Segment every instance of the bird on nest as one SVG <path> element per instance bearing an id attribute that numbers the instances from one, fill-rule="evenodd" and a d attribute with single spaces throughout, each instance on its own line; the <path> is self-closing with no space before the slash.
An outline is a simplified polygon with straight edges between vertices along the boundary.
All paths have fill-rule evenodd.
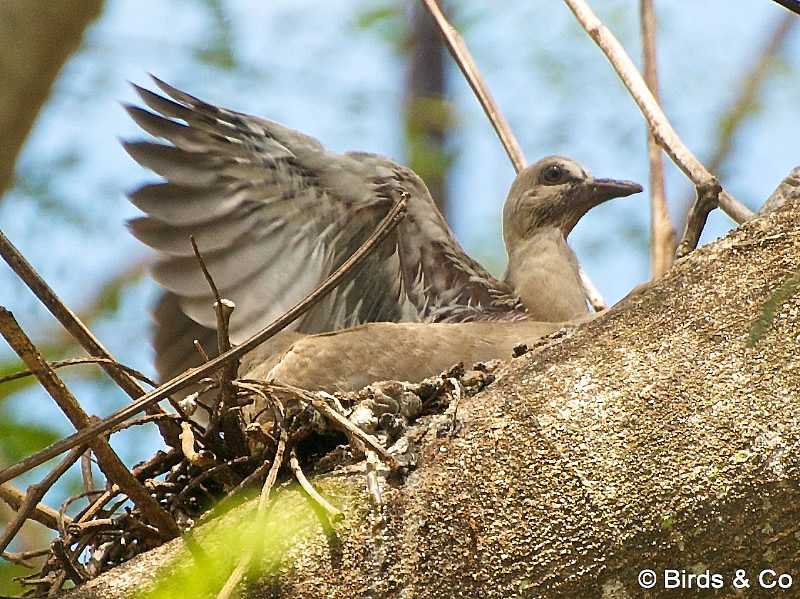
<path id="1" fill-rule="evenodd" d="M 238 344 L 273 321 L 310 293 L 361 245 L 403 192 L 408 195 L 407 215 L 349 278 L 288 328 L 282 350 L 302 334 L 327 333 L 370 323 L 463 323 L 492 321 L 506 331 L 510 322 L 538 323 L 534 331 L 548 332 L 556 327 L 544 325 L 583 317 L 589 314 L 576 259 L 565 239 L 587 210 L 610 199 L 642 191 L 634 182 L 596 178 L 571 159 L 551 155 L 522 170 L 513 182 L 503 209 L 503 235 L 509 259 L 505 276 L 500 281 L 465 253 L 436 207 L 424 182 L 411 170 L 383 156 L 360 152 L 332 153 L 315 139 L 275 122 L 211 105 L 153 78 L 166 97 L 134 85 L 147 109 L 126 105 L 126 110 L 143 130 L 169 143 L 146 141 L 122 142 L 136 162 L 160 175 L 164 181 L 144 185 L 130 195 L 130 201 L 147 215 L 129 222 L 135 237 L 158 252 L 152 275 L 165 291 L 154 310 L 156 367 L 164 380 L 201 361 L 191 341 L 197 338 L 210 354 L 216 353 L 214 299 L 188 241 L 192 234 L 221 296 L 236 303 L 230 325 L 231 341 Z M 493 329 L 483 325 L 481 335 Z"/>

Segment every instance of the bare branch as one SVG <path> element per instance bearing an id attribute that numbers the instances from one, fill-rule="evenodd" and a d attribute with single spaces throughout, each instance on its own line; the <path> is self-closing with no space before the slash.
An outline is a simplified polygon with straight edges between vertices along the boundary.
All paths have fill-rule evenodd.
<path id="1" fill-rule="evenodd" d="M 106 433 L 114 427 L 175 392 L 199 381 L 225 364 L 228 360 L 237 359 L 262 343 L 305 313 L 348 276 L 366 257 L 399 223 L 405 215 L 409 197 L 407 193 L 403 193 L 388 213 L 357 251 L 309 295 L 278 319 L 240 345 L 196 368 L 191 369 L 173 379 L 95 424 L 91 425 L 19 462 L 0 471 L 0 483 L 5 482 L 76 446 Z"/>
<path id="2" fill-rule="evenodd" d="M 304 491 L 335 520 L 341 519 L 343 515 L 341 511 L 332 505 L 320 495 L 306 477 L 301 468 L 294 448 L 291 449 L 290 456 L 289 465 L 294 474 Z"/>
<path id="3" fill-rule="evenodd" d="M 651 202 L 651 262 L 652 278 L 657 278 L 667 272 L 675 254 L 675 230 L 670 218 L 667 206 L 664 179 L 664 168 L 661 149 L 648 127 L 647 132 L 647 140 Z M 640 0 L 640 11 L 641 33 L 643 53 L 644 79 L 656 102 L 660 103 L 656 51 L 656 19 L 653 0 Z"/>
<path id="4" fill-rule="evenodd" d="M 565 0 L 585 30 L 605 54 L 638 105 L 647 122 L 654 137 L 675 163 L 693 183 L 698 190 L 698 200 L 692 209 L 699 213 L 689 219 L 692 223 L 704 222 L 703 210 L 708 208 L 708 191 L 718 188 L 717 180 L 699 161 L 677 135 L 635 66 L 619 42 L 610 31 L 599 19 L 584 0 Z M 753 217 L 753 212 L 725 191 L 720 191 L 718 198 L 719 205 L 725 213 L 739 224 Z M 687 247 L 695 232 L 687 231 L 682 242 L 682 247 Z"/>
<path id="5" fill-rule="evenodd" d="M 49 366 L 17 323 L 12 314 L 4 308 L 0 308 L 0 332 L 17 354 L 36 376 L 42 386 L 46 390 L 77 429 L 85 431 L 90 427 L 91 420 L 64 383 Z M 140 484 L 123 463 L 104 438 L 92 435 L 86 441 L 97 456 L 99 464 L 108 479 L 116 483 L 157 527 L 164 538 L 173 538 L 180 534 L 180 530 L 170 515 L 152 498 L 147 490 Z"/>
<path id="6" fill-rule="evenodd" d="M 143 382 L 153 387 L 157 387 L 157 383 L 140 372 L 132 368 L 108 358 L 88 357 L 79 357 L 62 360 L 48 362 L 49 366 L 54 369 L 64 368 L 62 367 L 89 364 L 107 364 L 123 371 Z M 0 384 L 34 375 L 30 370 L 23 370 L 0 378 Z M 160 416 L 164 416 L 168 414 L 157 414 Z"/>
<path id="7" fill-rule="evenodd" d="M 35 511 L 40 501 L 55 483 L 80 457 L 85 449 L 83 446 L 74 449 L 40 482 L 29 487 L 28 492 L 18 509 L 13 521 L 8 524 L 0 537 L 0 554 L 6 549 L 29 516 Z"/>
<path id="8" fill-rule="evenodd" d="M 435 0 L 421 0 L 435 21 L 445 41 L 452 56 L 472 89 L 508 155 L 516 172 L 521 171 L 527 164 L 521 149 L 507 122 L 497 106 L 468 49 L 462 38 L 451 24 L 446 19 Z"/>
<path id="9" fill-rule="evenodd" d="M 57 519 L 58 521 L 58 512 L 52 508 L 42 503 L 38 503 L 30 513 L 29 517 L 39 522 L 45 526 L 53 530 L 58 530 Z M 25 494 L 7 482 L 0 486 L 0 498 L 15 511 L 19 511 L 26 498 Z M 71 518 L 66 515 L 65 522 L 71 522 Z"/>
<path id="10" fill-rule="evenodd" d="M 89 329 L 63 302 L 0 230 L 0 254 L 17 275 L 65 328 L 91 356 L 103 358 L 116 363 L 114 358 Z M 102 367 L 115 383 L 134 400 L 147 392 L 136 380 L 124 372 L 105 363 L 100 363 Z M 177 436 L 179 432 L 171 421 L 160 421 L 159 429 L 166 444 L 173 446 L 177 445 Z M 148 413 L 165 413 L 161 407 L 154 404 L 147 407 Z"/>

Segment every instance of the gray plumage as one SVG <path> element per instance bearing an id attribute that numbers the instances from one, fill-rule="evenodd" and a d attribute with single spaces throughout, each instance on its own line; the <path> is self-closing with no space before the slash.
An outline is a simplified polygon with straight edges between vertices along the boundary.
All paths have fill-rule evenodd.
<path id="1" fill-rule="evenodd" d="M 274 320 L 313 290 L 359 247 L 403 191 L 410 195 L 407 216 L 357 273 L 289 328 L 298 333 L 317 333 L 377 322 L 468 322 L 478 320 L 519 320 L 531 316 L 537 320 L 558 321 L 587 312 L 585 301 L 579 311 L 580 282 L 572 278 L 577 264 L 564 239 L 576 222 L 593 204 L 642 190 L 637 184 L 592 179 L 576 162 L 552 156 L 522 171 L 511 188 L 504 215 L 505 238 L 510 258 L 507 281 L 497 280 L 463 251 L 433 202 L 423 181 L 411 170 L 381 156 L 363 153 L 336 154 L 325 150 L 317 140 L 274 122 L 213 106 L 156 80 L 169 99 L 136 86 L 137 92 L 152 112 L 131 106 L 125 108 L 143 130 L 169 143 L 125 142 L 124 147 L 135 160 L 164 178 L 163 182 L 146 185 L 132 193 L 129 199 L 147 215 L 130 223 L 132 234 L 158 252 L 152 275 L 166 291 L 155 310 L 157 370 L 166 379 L 198 361 L 190 340 L 197 338 L 213 353 L 214 301 L 192 253 L 188 235 L 193 234 L 222 296 L 236 302 L 231 324 L 231 341 L 239 343 Z M 556 294 L 539 295 L 528 283 L 527 269 L 538 262 L 524 257 L 520 247 L 535 252 L 557 250 L 557 261 L 544 263 L 548 271 L 566 261 L 570 266 L 553 270 Z M 555 169 L 564 174 L 564 180 L 549 180 Z M 547 240 L 534 234 L 540 229 L 547 232 Z"/>

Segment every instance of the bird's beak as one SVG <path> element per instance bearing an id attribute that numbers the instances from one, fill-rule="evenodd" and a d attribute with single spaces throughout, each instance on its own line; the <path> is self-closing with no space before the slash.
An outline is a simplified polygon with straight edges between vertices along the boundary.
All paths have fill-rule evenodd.
<path id="1" fill-rule="evenodd" d="M 637 183 L 630 181 L 624 181 L 609 179 L 596 179 L 588 185 L 588 197 L 592 199 L 592 204 L 595 206 L 608 200 L 619 197 L 623 197 L 638 193 L 643 190 L 642 186 Z"/>

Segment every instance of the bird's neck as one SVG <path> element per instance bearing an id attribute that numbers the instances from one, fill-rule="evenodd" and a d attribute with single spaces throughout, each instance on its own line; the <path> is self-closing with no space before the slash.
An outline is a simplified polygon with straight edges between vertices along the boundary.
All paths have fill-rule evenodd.
<path id="1" fill-rule="evenodd" d="M 542 228 L 529 237 L 506 244 L 509 257 L 506 280 L 521 300 L 533 320 L 547 322 L 561 322 L 588 314 L 588 310 L 580 278 L 578 261 L 558 228 Z"/>

